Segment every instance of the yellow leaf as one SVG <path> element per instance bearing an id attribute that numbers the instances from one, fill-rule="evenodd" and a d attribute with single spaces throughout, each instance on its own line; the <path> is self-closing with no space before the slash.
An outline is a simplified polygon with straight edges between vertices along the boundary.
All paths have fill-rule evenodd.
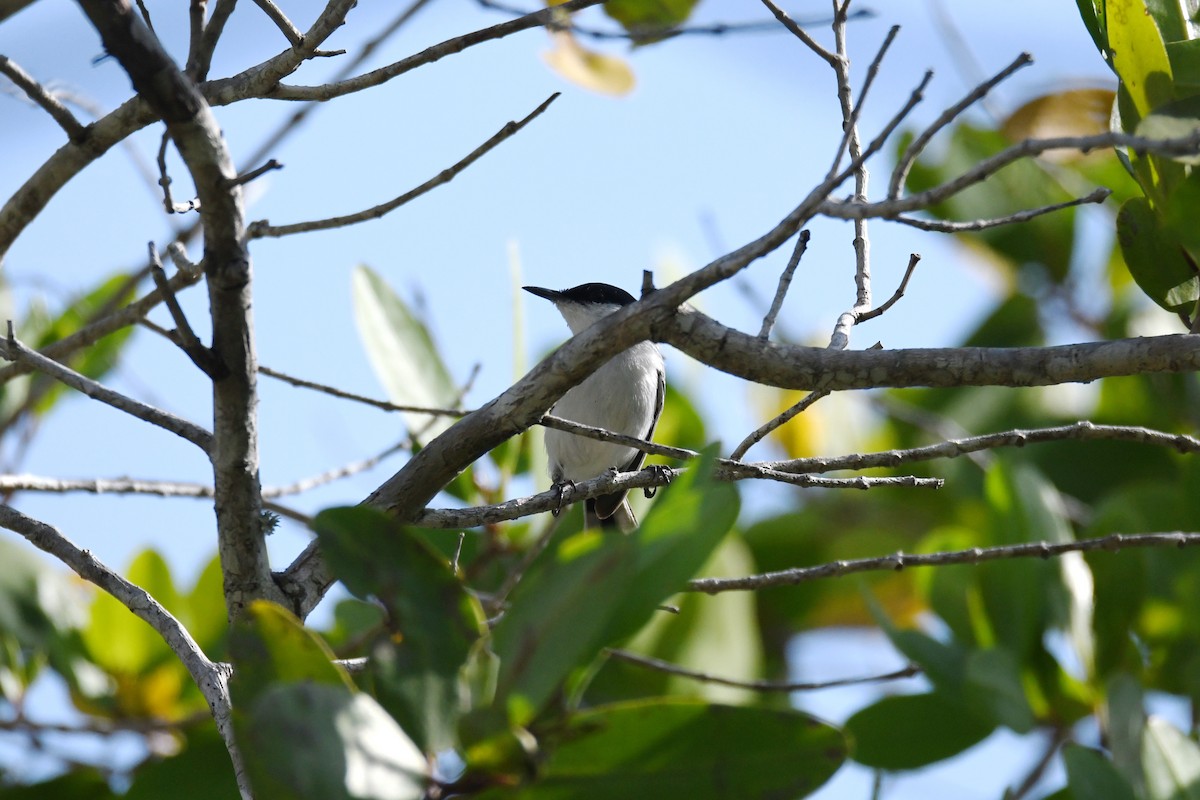
<path id="1" fill-rule="evenodd" d="M 635 82 L 634 76 L 628 64 L 620 58 L 589 50 L 580 45 L 569 31 L 560 31 L 552 34 L 553 48 L 543 55 L 548 65 L 563 77 L 579 86 L 596 92 L 613 95 L 626 95 L 633 89 Z"/>
<path id="2" fill-rule="evenodd" d="M 1021 106 L 1002 123 L 1002 131 L 1007 138 L 1016 141 L 1033 138 L 1045 138 L 1099 134 L 1108 131 L 1115 95 L 1112 90 L 1100 88 L 1088 88 L 1063 91 L 1041 96 Z M 1049 152 L 1042 157 L 1058 162 L 1079 160 L 1088 156 L 1072 148 Z M 1108 153 L 1097 149 L 1092 155 L 1096 158 L 1108 157 Z"/>

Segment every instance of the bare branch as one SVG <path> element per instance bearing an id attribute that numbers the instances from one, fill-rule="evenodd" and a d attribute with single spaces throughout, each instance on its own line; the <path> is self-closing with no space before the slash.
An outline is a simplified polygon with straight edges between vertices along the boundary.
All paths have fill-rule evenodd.
<path id="1" fill-rule="evenodd" d="M 1200 439 L 1182 434 L 1173 434 L 1142 427 L 1103 425 L 1084 420 L 1069 425 L 1034 429 L 1017 429 L 949 440 L 921 447 L 830 457 L 811 457 L 786 461 L 758 462 L 763 466 L 779 470 L 809 473 L 839 470 L 859 470 L 883 467 L 893 467 L 937 459 L 953 458 L 1002 447 L 1023 447 L 1030 444 L 1069 440 L 1089 441 L 1094 440 L 1123 441 L 1171 448 L 1181 453 L 1192 454 L 1200 453 Z"/>
<path id="2" fill-rule="evenodd" d="M 1014 61 L 991 78 L 978 85 L 957 103 L 944 110 L 934 121 L 914 139 L 896 164 L 889 185 L 888 198 L 893 199 L 899 196 L 900 191 L 914 162 L 935 135 L 972 105 L 988 94 L 994 87 L 1020 69 L 1034 62 L 1030 53 L 1021 53 Z"/>
<path id="3" fill-rule="evenodd" d="M 274 99 L 289 100 L 327 100 L 380 85 L 411 70 L 481 43 L 501 38 L 526 29 L 551 24 L 560 14 L 572 12 L 598 4 L 602 0 L 567 0 L 567 2 L 549 7 L 520 18 L 447 40 L 392 64 L 357 77 L 318 86 L 294 86 L 281 83 L 265 95 Z"/>
<path id="4" fill-rule="evenodd" d="M 400 405 L 345 391 L 332 386 L 306 380 L 260 365 L 259 372 L 297 387 L 315 390 L 338 398 L 351 400 L 387 411 L 420 413 L 432 415 L 453 416 L 465 416 L 470 410 Z"/>
<path id="5" fill-rule="evenodd" d="M 901 282 L 892 296 L 883 304 L 877 308 L 864 312 L 857 317 L 856 324 L 860 324 L 880 316 L 892 307 L 899 299 L 903 297 L 910 279 L 921 258 L 920 254 L 912 253 L 909 262 Z"/>
<path id="6" fill-rule="evenodd" d="M 778 316 L 796 270 L 810 240 L 810 232 L 806 229 L 801 231 L 788 263 L 778 282 L 776 291 L 769 309 L 763 320 L 759 334 L 759 338 L 768 338 Z"/>
<path id="7" fill-rule="evenodd" d="M 838 56 L 823 47 L 785 12 L 770 0 L 761 0 L 764 4 L 784 27 L 803 42 L 807 47 L 831 66 L 837 69 Z"/>
<path id="8" fill-rule="evenodd" d="M 605 648 L 604 653 L 610 657 L 655 671 L 688 678 L 701 682 L 765 692 L 786 692 L 819 690 L 872 683 L 878 683 L 909 678 L 920 675 L 922 670 L 914 664 L 885 674 L 817 682 L 794 682 L 759 680 L 735 680 L 693 670 L 659 659 L 616 648 Z"/>
<path id="9" fill-rule="evenodd" d="M 23 491 L 31 491 L 49 493 L 61 493 L 82 492 L 94 494 L 131 494 L 167 497 L 210 498 L 213 493 L 212 487 L 201 484 L 127 478 L 103 479 L 72 479 L 52 478 L 27 474 L 23 475 L 0 475 L 0 491 L 6 494 Z"/>
<path id="10" fill-rule="evenodd" d="M 207 701 L 220 733 L 230 754 L 240 786 L 245 786 L 244 766 L 234 740 L 227 670 L 209 660 L 183 625 L 149 593 L 128 581 L 102 563 L 89 550 L 82 550 L 55 528 L 23 514 L 7 505 L 0 505 L 0 525 L 25 537 L 30 543 L 64 563 L 82 578 L 108 593 L 155 630 L 180 660 Z"/>
<path id="11" fill-rule="evenodd" d="M 195 365 L 211 378 L 215 380 L 225 377 L 229 371 L 215 353 L 200 342 L 191 327 L 168 281 L 155 245 L 152 241 L 148 246 L 151 263 L 151 275 L 156 286 L 163 297 L 176 327 L 174 339 Z"/>
<path id="12" fill-rule="evenodd" d="M 212 13 L 207 23 L 203 25 L 202 35 L 197 48 L 190 53 L 184 73 L 193 80 L 202 81 L 207 77 L 213 54 L 226 24 L 236 5 L 236 0 L 216 0 Z M 193 14 L 195 14 L 195 4 L 200 6 L 200 18 L 203 22 L 204 0 L 193 0 Z M 193 24 L 193 35 L 196 28 Z"/>
<path id="13" fill-rule="evenodd" d="M 928 220 L 902 216 L 893 217 L 888 219 L 925 231 L 953 233 L 976 231 L 1022 222 L 1056 211 L 1085 204 L 1102 203 L 1112 194 L 1111 190 L 1104 188 L 1098 188 L 1085 196 L 1062 202 L 1025 210 L 1004 217 L 963 221 Z"/>
<path id="14" fill-rule="evenodd" d="M 265 174 L 270 171 L 282 169 L 283 165 L 273 158 L 259 167 L 237 176 L 236 178 L 230 181 L 230 186 L 239 186 L 250 182 Z"/>
<path id="15" fill-rule="evenodd" d="M 159 178 L 157 182 L 163 193 L 163 204 L 167 214 L 180 214 L 195 210 L 199 210 L 200 206 L 199 200 L 194 198 L 184 203 L 178 204 L 174 202 L 170 188 L 172 181 L 169 175 L 166 163 L 167 148 L 170 141 L 170 133 L 164 128 L 156 160 L 159 170 Z"/>
<path id="16" fill-rule="evenodd" d="M 26 347 L 16 339 L 11 320 L 8 324 L 8 336 L 0 346 L 0 354 L 5 360 L 22 362 L 34 369 L 92 398 L 177 435 L 193 443 L 207 453 L 212 453 L 213 435 L 191 422 L 116 392 L 41 354 Z"/>
<path id="17" fill-rule="evenodd" d="M 78 121 L 68 109 L 39 83 L 16 63 L 6 56 L 0 55 L 0 73 L 7 77 L 26 94 L 28 98 L 48 113 L 64 131 L 72 142 L 81 142 L 88 137 L 89 128 Z"/>
<path id="18" fill-rule="evenodd" d="M 770 434 L 824 397 L 828 396 L 830 392 L 826 390 L 811 392 L 799 401 L 754 431 L 741 442 L 730 454 L 731 460 L 740 460 L 750 448 L 764 439 Z"/>
<path id="19" fill-rule="evenodd" d="M 272 226 L 266 220 L 253 223 L 249 226 L 247 234 L 249 238 L 279 237 L 292 234 L 337 228 L 379 218 L 441 185 L 447 183 L 488 152 L 518 132 L 534 119 L 542 114 L 561 93 L 555 92 L 522 120 L 509 122 L 485 142 L 455 164 L 413 189 L 387 202 L 353 214 L 325 219 L 280 226 Z"/>
<path id="20" fill-rule="evenodd" d="M 1096 538 L 1057 543 L 1041 542 L 975 548 L 925 554 L 907 554 L 900 552 L 886 556 L 834 562 L 811 567 L 797 568 L 739 578 L 703 578 L 690 581 L 686 590 L 714 594 L 727 591 L 745 591 L 777 586 L 796 585 L 814 580 L 870 571 L 896 571 L 911 567 L 939 566 L 953 564 L 975 564 L 991 561 L 1016 558 L 1047 558 L 1073 552 L 1118 551 L 1131 548 L 1174 547 L 1182 548 L 1200 545 L 1200 533 L 1171 532 L 1143 534 L 1114 534 Z"/>
<path id="21" fill-rule="evenodd" d="M 303 44 L 303 35 L 295 26 L 281 9 L 271 0 L 254 0 L 255 4 L 259 6 L 284 35 L 291 46 L 295 47 Z"/>

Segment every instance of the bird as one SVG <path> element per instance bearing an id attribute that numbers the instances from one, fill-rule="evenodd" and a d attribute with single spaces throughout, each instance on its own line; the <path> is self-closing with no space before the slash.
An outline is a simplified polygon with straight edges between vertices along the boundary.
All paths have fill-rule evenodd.
<path id="1" fill-rule="evenodd" d="M 663 409 L 665 396 L 665 365 L 659 349 L 652 342 L 641 342 L 616 355 L 564 395 L 550 410 L 550 414 L 575 422 L 647 440 L 652 436 Z M 545 440 L 551 480 L 561 493 L 564 486 L 597 477 L 609 470 L 625 472 L 640 470 L 645 456 L 642 451 L 620 444 L 601 441 L 554 429 L 546 429 Z M 525 285 L 524 290 L 554 303 L 574 336 L 620 308 L 635 302 L 635 298 L 623 289 L 604 283 L 587 283 L 565 290 L 555 290 Z M 625 533 L 636 529 L 637 521 L 628 503 L 625 490 L 587 500 L 587 525 L 616 526 Z"/>

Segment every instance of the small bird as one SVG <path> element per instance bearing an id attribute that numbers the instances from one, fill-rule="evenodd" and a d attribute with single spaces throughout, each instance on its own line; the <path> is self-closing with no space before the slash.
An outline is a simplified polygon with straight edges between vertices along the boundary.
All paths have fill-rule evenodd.
<path id="1" fill-rule="evenodd" d="M 663 408 L 665 393 L 665 371 L 663 359 L 657 347 L 651 342 L 641 342 L 615 356 L 563 396 L 549 412 L 553 415 L 579 423 L 649 440 L 653 433 Z M 545 442 L 552 482 L 558 487 L 597 477 L 610 469 L 626 472 L 640 469 L 644 459 L 644 452 L 620 444 L 604 442 L 552 429 L 546 429 Z M 634 297 L 620 288 L 605 283 L 587 283 L 563 291 L 527 286 L 523 288 L 533 294 L 553 302 L 574 334 L 578 334 L 602 318 L 635 301 Z M 588 524 L 614 524 L 627 533 L 638 525 L 625 496 L 625 490 L 587 500 Z"/>

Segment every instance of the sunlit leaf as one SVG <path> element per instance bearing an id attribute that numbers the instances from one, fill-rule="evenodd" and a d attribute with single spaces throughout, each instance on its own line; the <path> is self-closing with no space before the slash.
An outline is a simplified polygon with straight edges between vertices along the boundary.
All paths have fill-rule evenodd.
<path id="1" fill-rule="evenodd" d="M 633 36 L 636 42 L 645 43 L 686 22 L 698 0 L 608 0 L 603 5 L 604 12 L 620 23 L 625 30 Z"/>
<path id="2" fill-rule="evenodd" d="M 543 56 L 548 65 L 566 79 L 582 87 L 599 93 L 613 95 L 624 95 L 633 90 L 635 82 L 633 72 L 625 61 L 615 56 L 589 50 L 581 45 L 569 31 L 559 31 L 552 34 L 553 48 Z"/>
<path id="3" fill-rule="evenodd" d="M 1007 117 L 1001 124 L 1001 131 L 1013 141 L 1035 138 L 1094 135 L 1107 131 L 1115 94 L 1110 88 L 1083 88 L 1066 90 L 1040 96 L 1027 102 Z M 1107 153 L 1084 154 L 1077 150 L 1065 149 L 1048 153 L 1041 157 L 1060 162 L 1074 161 L 1091 156 L 1107 157 Z"/>
<path id="4" fill-rule="evenodd" d="M 458 390 L 425 325 L 379 275 L 367 267 L 359 266 L 352 274 L 352 294 L 357 327 L 372 368 L 393 404 L 419 407 L 450 408 L 458 402 Z M 423 441 L 432 439 L 451 425 L 456 418 L 415 413 L 404 413 L 409 429 Z"/>
<path id="5" fill-rule="evenodd" d="M 1153 17 L 1148 13 L 1145 0 L 1106 0 L 1108 42 L 1113 55 L 1113 65 L 1140 119 L 1172 99 L 1171 82 L 1172 76 L 1171 67 L 1162 37 Z M 1126 126 L 1137 120 L 1125 120 Z"/>
<path id="6" fill-rule="evenodd" d="M 1170 229 L 1163 225 L 1145 198 L 1132 198 L 1123 204 L 1117 218 L 1117 233 L 1124 259 L 1135 281 L 1148 297 L 1168 311 L 1191 312 L 1200 298 L 1200 279 L 1192 259 Z"/>
<path id="7" fill-rule="evenodd" d="M 246 711 L 247 718 L 238 737 L 256 796 L 282 800 L 419 800 L 424 797 L 427 780 L 426 758 L 387 713 L 369 696 L 334 684 L 304 682 L 269 686 Z"/>
<path id="8" fill-rule="evenodd" d="M 1200 796 L 1200 745 L 1160 717 L 1152 716 L 1147 720 L 1143 740 L 1142 760 L 1145 773 L 1147 800 L 1198 800 Z"/>

